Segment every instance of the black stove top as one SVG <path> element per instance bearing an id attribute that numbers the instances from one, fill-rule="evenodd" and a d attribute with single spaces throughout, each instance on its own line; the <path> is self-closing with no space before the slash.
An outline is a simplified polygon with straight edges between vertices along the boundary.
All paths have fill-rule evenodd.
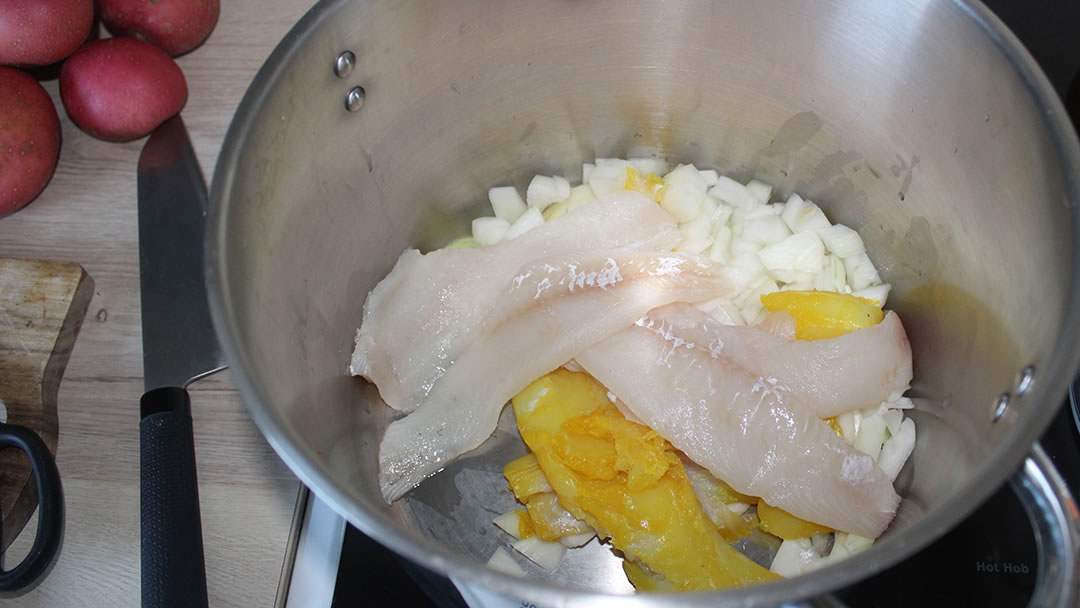
<path id="1" fill-rule="evenodd" d="M 916 556 L 860 584 L 835 594 L 839 601 L 857 608 L 925 607 L 969 605 L 982 606 L 1026 606 L 1034 588 L 1038 564 L 1034 535 L 1025 510 L 1008 484 L 966 521 Z M 358 605 L 468 608 L 464 600 L 448 579 L 402 559 L 350 526 L 346 530 L 332 607 L 339 608 Z M 1057 0 L 983 0 L 1026 45 L 1070 110 L 1074 123 L 1080 122 L 1080 38 L 1075 29 L 1080 22 L 1080 3 Z M 1070 487 L 1080 490 L 1080 435 L 1071 405 L 1067 400 L 1041 442 Z"/>

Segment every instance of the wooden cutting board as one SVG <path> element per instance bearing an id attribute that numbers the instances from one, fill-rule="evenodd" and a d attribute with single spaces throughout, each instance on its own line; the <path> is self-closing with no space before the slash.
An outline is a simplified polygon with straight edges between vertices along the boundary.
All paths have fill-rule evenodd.
<path id="1" fill-rule="evenodd" d="M 58 388 L 73 345 L 93 294 L 93 281 L 80 265 L 73 262 L 0 258 L 0 397 L 7 415 L 7 422 L 24 426 L 37 432 L 55 455 L 58 435 L 57 404 Z M 0 513 L 4 514 L 0 552 L 4 551 L 21 531 L 37 506 L 36 487 L 32 480 L 29 461 L 20 450 L 9 448 L 0 451 Z"/>

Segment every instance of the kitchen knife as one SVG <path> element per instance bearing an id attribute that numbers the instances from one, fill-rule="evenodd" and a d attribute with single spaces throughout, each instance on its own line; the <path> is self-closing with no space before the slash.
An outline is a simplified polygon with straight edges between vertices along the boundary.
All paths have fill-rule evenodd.
<path id="1" fill-rule="evenodd" d="M 138 212 L 144 379 L 146 391 L 140 401 L 142 607 L 147 608 L 208 606 L 190 403 L 186 387 L 194 380 L 224 368 L 224 361 L 214 334 L 208 308 L 203 269 L 203 239 L 208 203 L 205 183 L 183 121 L 177 115 L 156 128 L 142 149 L 138 165 Z"/>

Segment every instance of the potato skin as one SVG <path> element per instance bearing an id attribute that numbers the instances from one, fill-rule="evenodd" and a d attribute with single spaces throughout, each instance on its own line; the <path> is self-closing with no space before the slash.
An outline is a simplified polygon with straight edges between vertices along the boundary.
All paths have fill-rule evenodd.
<path id="1" fill-rule="evenodd" d="M 188 93 L 186 81 L 180 68 L 165 52 L 149 43 L 131 38 L 112 38 L 88 42 L 62 65 L 59 80 L 61 100 L 69 116 L 82 129 L 93 136 L 110 141 L 126 141 L 144 136 L 167 119 L 179 112 L 186 102 Z"/>
<path id="2" fill-rule="evenodd" d="M 148 41 L 174 57 L 185 53 L 199 46 L 209 35 L 216 25 L 220 11 L 220 0 L 96 0 L 96 4 L 103 22 L 113 35 L 133 37 Z"/>
<path id="3" fill-rule="evenodd" d="M 93 24 L 94 10 L 93 0 L 4 0 L 0 5 L 0 65 L 23 66 L 47 65 L 60 61 L 75 51 L 86 39 Z"/>
<path id="4" fill-rule="evenodd" d="M 56 110 L 48 94 L 36 80 L 21 71 L 12 68 L 0 67 L 0 217 L 9 214 L 29 203 L 44 189 L 55 169 L 58 159 L 60 143 L 60 127 Z"/>

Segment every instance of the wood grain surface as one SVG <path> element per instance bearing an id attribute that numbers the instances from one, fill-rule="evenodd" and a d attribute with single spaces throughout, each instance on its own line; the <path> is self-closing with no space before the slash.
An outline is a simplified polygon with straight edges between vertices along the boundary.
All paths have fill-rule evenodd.
<path id="1" fill-rule="evenodd" d="M 89 312 L 73 349 L 58 397 L 59 433 L 57 459 L 65 491 L 66 535 L 54 568 L 35 588 L 15 597 L 0 597 L 0 605 L 18 607 L 126 607 L 139 605 L 139 399 L 143 391 L 141 355 L 136 207 L 136 162 L 144 140 L 118 144 L 96 140 L 73 126 L 60 105 L 56 79 L 42 82 L 57 106 L 62 128 L 62 147 L 58 169 L 44 193 L 26 208 L 0 220 L 0 257 L 67 259 L 81 264 L 96 281 Z M 226 371 L 191 386 L 210 606 L 273 606 L 298 483 L 256 430 Z M 189 99 L 182 113 L 204 172 L 209 182 L 227 126 L 250 81 L 276 44 L 314 2 L 310 0 L 222 0 L 220 21 L 206 44 L 178 60 L 188 80 Z M 33 521 L 5 556 L 5 566 L 12 567 L 31 546 Z"/>
<path id="2" fill-rule="evenodd" d="M 70 262 L 0 258 L 0 398 L 5 406 L 6 422 L 33 430 L 55 455 L 57 444 L 57 400 L 58 388 L 77 334 L 82 323 L 93 291 L 93 282 L 80 265 Z M 37 506 L 37 491 L 32 479 L 30 463 L 24 452 L 14 449 L 0 450 L 0 511 L 3 515 L 3 528 L 0 537 L 0 552 L 5 550 L 22 530 Z"/>

